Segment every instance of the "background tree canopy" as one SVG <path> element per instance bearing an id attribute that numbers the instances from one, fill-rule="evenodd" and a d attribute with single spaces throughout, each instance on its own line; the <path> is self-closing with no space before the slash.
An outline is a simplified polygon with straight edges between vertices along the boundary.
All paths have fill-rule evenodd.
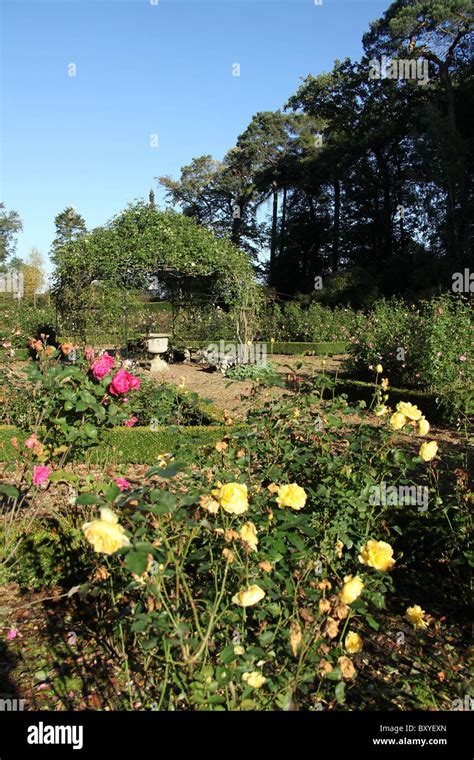
<path id="1" fill-rule="evenodd" d="M 362 307 L 379 295 L 405 294 L 409 297 L 429 294 L 450 287 L 452 273 L 473 265 L 472 234 L 473 198 L 473 138 L 471 124 L 474 107 L 474 77 L 472 53 L 472 3 L 468 0 L 395 0 L 363 37 L 364 54 L 360 62 L 336 61 L 332 71 L 315 76 L 309 75 L 285 105 L 286 112 L 258 112 L 220 164 L 209 155 L 198 157 L 182 170 L 181 179 L 159 178 L 172 203 L 179 203 L 185 213 L 258 257 L 257 269 L 282 296 L 313 292 L 315 276 L 324 276 L 324 289 L 313 296 L 329 303 L 340 302 Z M 425 85 L 412 77 L 374 79 L 369 75 L 373 58 L 380 62 L 382 57 L 425 62 L 429 75 Z M 263 218 L 263 202 L 271 200 L 267 219 Z"/>

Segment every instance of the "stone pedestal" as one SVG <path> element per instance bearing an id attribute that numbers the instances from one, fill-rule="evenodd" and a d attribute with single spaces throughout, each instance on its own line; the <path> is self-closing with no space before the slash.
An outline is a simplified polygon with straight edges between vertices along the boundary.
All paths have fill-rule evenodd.
<path id="1" fill-rule="evenodd" d="M 155 355 L 152 359 L 150 365 L 150 372 L 153 373 L 163 372 L 169 371 L 169 366 L 166 361 L 163 360 L 159 355 Z"/>

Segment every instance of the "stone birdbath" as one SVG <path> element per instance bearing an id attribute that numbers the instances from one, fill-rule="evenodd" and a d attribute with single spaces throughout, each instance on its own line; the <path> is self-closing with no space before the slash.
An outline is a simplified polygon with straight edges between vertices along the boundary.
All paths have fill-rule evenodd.
<path id="1" fill-rule="evenodd" d="M 157 333 L 149 333 L 145 338 L 145 346 L 148 353 L 152 355 L 150 370 L 151 374 L 170 370 L 168 364 L 161 358 L 160 354 L 164 354 L 168 350 L 169 334 Z"/>

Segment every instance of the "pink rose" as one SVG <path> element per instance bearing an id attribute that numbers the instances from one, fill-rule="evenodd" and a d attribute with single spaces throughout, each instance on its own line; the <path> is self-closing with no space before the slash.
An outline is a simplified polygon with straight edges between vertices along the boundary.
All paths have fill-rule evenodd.
<path id="1" fill-rule="evenodd" d="M 39 485 L 47 480 L 51 471 L 51 468 L 43 465 L 39 466 L 35 465 L 33 468 L 33 485 Z"/>
<path id="2" fill-rule="evenodd" d="M 15 639 L 19 633 L 17 629 L 10 629 L 8 633 L 6 638 L 10 641 Z"/>
<path id="3" fill-rule="evenodd" d="M 119 477 L 115 479 L 116 484 L 118 485 L 121 492 L 128 489 L 128 487 L 129 489 L 131 484 L 124 478 Z"/>
<path id="4" fill-rule="evenodd" d="M 126 393 L 130 388 L 130 376 L 128 372 L 123 369 L 119 369 L 118 371 L 112 379 L 111 384 L 109 390 L 112 395 L 117 395 Z"/>
<path id="5" fill-rule="evenodd" d="M 85 350 L 85 357 L 87 361 L 93 360 L 95 356 L 95 352 L 93 348 L 91 347 L 86 347 Z"/>
<path id="6" fill-rule="evenodd" d="M 124 422 L 124 425 L 128 427 L 132 427 L 137 423 L 138 419 L 136 416 L 132 416 Z"/>
<path id="7" fill-rule="evenodd" d="M 37 433 L 35 431 L 27 440 L 26 438 L 25 445 L 26 447 L 31 450 L 32 449 L 36 446 L 38 445 Z"/>
<path id="8" fill-rule="evenodd" d="M 123 369 L 120 369 L 115 375 L 112 380 L 109 390 L 112 395 L 126 394 L 130 389 L 135 390 L 140 387 L 141 382 L 140 378 L 134 376 Z"/>
<path id="9" fill-rule="evenodd" d="M 459 361 L 464 362 L 468 359 L 467 358 L 465 355 L 461 355 L 460 357 L 459 355 Z"/>
<path id="10" fill-rule="evenodd" d="M 114 365 L 115 361 L 114 358 L 107 354 L 103 355 L 94 361 L 91 368 L 94 378 L 99 381 L 103 379 L 107 375 Z"/>

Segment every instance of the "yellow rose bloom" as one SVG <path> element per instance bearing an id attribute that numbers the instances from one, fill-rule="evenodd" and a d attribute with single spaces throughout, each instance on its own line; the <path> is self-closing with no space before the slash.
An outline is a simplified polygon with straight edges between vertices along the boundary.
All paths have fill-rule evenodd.
<path id="1" fill-rule="evenodd" d="M 353 654 L 359 653 L 363 648 L 363 639 L 357 632 L 349 631 L 345 638 L 345 647 L 348 653 Z"/>
<path id="2" fill-rule="evenodd" d="M 417 406 L 412 404 L 409 402 L 399 402 L 396 407 L 398 412 L 402 414 L 406 417 L 411 420 L 417 421 L 421 418 L 422 414 L 421 410 L 419 410 Z"/>
<path id="3" fill-rule="evenodd" d="M 242 674 L 242 680 L 250 686 L 254 688 L 261 688 L 267 679 L 263 675 L 257 671 L 251 672 L 246 672 Z"/>
<path id="4" fill-rule="evenodd" d="M 360 562 L 380 571 L 388 571 L 394 566 L 395 562 L 393 559 L 393 550 L 389 543 L 382 541 L 370 540 L 360 549 L 360 554 L 358 558 Z"/>
<path id="5" fill-rule="evenodd" d="M 388 407 L 385 405 L 380 405 L 375 408 L 374 412 L 376 416 L 381 417 L 379 416 L 384 416 L 388 411 Z"/>
<path id="6" fill-rule="evenodd" d="M 383 371 L 383 366 L 380 364 L 378 364 L 375 369 L 376 369 L 377 374 L 381 374 Z"/>
<path id="7" fill-rule="evenodd" d="M 250 586 L 245 590 L 240 591 L 232 597 L 232 601 L 236 604 L 240 606 L 245 607 L 251 606 L 257 603 L 262 600 L 265 596 L 265 592 L 257 585 L 255 584 Z"/>
<path id="8" fill-rule="evenodd" d="M 223 485 L 212 491 L 212 495 L 216 498 L 220 505 L 226 512 L 239 515 L 247 511 L 248 505 L 247 486 L 244 484 L 234 482 Z"/>
<path id="9" fill-rule="evenodd" d="M 405 415 L 399 412 L 395 412 L 390 419 L 390 424 L 393 430 L 400 430 L 407 423 L 408 419 Z"/>
<path id="10" fill-rule="evenodd" d="M 251 522 L 246 522 L 242 527 L 239 534 L 242 541 L 246 543 L 252 551 L 257 551 L 258 543 L 257 533 L 255 525 Z"/>
<path id="11" fill-rule="evenodd" d="M 307 495 L 304 489 L 299 486 L 295 483 L 290 484 L 286 484 L 279 487 L 276 501 L 281 508 L 288 507 L 298 511 L 304 507 L 307 499 Z"/>
<path id="12" fill-rule="evenodd" d="M 416 431 L 419 436 L 426 436 L 430 429 L 430 425 L 426 418 L 422 416 L 418 422 Z"/>
<path id="13" fill-rule="evenodd" d="M 429 441 L 431 442 L 426 442 L 421 445 L 419 451 L 419 456 L 425 461 L 431 461 L 435 456 L 438 450 L 438 444 L 434 441 Z"/>
<path id="14" fill-rule="evenodd" d="M 159 468 L 167 468 L 169 464 L 173 461 L 174 461 L 174 457 L 169 453 L 160 453 L 157 458 Z"/>
<path id="15" fill-rule="evenodd" d="M 406 619 L 414 626 L 414 628 L 424 629 L 428 627 L 428 622 L 424 618 L 425 612 L 419 605 L 415 605 L 407 608 L 405 615 Z"/>
<path id="16" fill-rule="evenodd" d="M 100 518 L 83 524 L 82 529 L 87 541 L 92 544 L 95 552 L 108 555 L 112 554 L 122 547 L 130 545 L 130 541 L 124 534 L 125 530 L 122 526 L 118 524 L 118 517 L 108 508 L 102 508 L 100 511 Z"/>
<path id="17" fill-rule="evenodd" d="M 344 584 L 339 595 L 340 599 L 343 603 L 348 605 L 355 601 L 360 595 L 364 587 L 363 581 L 357 576 L 346 576 L 344 579 Z"/>

